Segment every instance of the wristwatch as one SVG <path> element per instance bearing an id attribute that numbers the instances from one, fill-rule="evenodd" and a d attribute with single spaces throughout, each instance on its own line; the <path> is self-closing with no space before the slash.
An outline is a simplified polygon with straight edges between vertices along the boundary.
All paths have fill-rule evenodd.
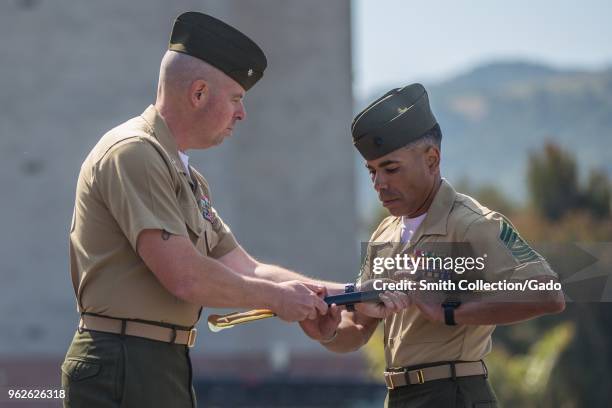
<path id="1" fill-rule="evenodd" d="M 345 286 L 344 293 L 351 293 L 355 292 L 355 284 L 351 283 L 346 283 Z M 355 310 L 355 308 L 354 304 L 349 304 L 345 305 L 347 311 L 352 312 L 356 311 Z"/>
<path id="2" fill-rule="evenodd" d="M 461 301 L 456 300 L 452 299 L 448 299 L 441 305 L 444 309 L 444 314 L 445 324 L 452 326 L 456 325 L 454 315 L 454 311 L 461 305 Z"/>

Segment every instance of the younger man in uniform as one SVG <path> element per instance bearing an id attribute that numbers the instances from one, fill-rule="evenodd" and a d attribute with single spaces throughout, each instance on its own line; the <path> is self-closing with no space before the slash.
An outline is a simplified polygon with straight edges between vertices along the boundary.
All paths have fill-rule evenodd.
<path id="1" fill-rule="evenodd" d="M 462 273 L 461 279 L 493 282 L 535 280 L 539 282 L 555 281 L 556 276 L 545 260 L 525 243 L 509 221 L 500 214 L 481 205 L 471 197 L 458 193 L 440 174 L 441 130 L 430 108 L 427 93 L 421 84 L 413 84 L 400 89 L 394 89 L 372 103 L 353 120 L 352 131 L 355 146 L 364 158 L 380 200 L 392 215 L 383 220 L 371 237 L 369 250 L 360 281 L 378 278 L 372 271 L 372 261 L 376 256 L 393 257 L 399 253 L 421 254 L 425 251 L 468 245 L 475 257 L 484 257 L 484 271 Z M 564 297 L 560 291 L 522 292 L 498 292 L 484 296 L 414 292 L 410 294 L 411 306 L 395 314 L 383 314 L 385 351 L 388 370 L 384 375 L 389 391 L 386 404 L 390 407 L 455 407 L 494 406 L 496 399 L 487 379 L 487 371 L 482 359 L 491 349 L 491 334 L 497 324 L 509 324 L 549 313 L 558 313 L 564 309 Z M 367 343 L 381 319 L 366 316 L 358 312 L 342 312 L 342 321 L 336 330 L 331 324 L 314 327 L 311 322 L 302 322 L 308 335 L 322 342 L 327 349 L 337 352 L 353 351 Z M 441 278 L 444 271 L 418 271 L 415 276 Z M 401 278 L 410 277 L 412 272 L 399 274 Z"/>

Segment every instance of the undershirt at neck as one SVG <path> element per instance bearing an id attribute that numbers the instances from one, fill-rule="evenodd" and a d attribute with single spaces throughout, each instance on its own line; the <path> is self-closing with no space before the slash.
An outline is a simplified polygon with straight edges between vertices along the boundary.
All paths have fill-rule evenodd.
<path id="1" fill-rule="evenodd" d="M 402 217 L 401 238 L 401 242 L 404 243 L 408 242 L 413 237 L 414 233 L 418 228 L 428 213 L 425 213 L 415 218 L 410 218 L 403 216 Z"/>
<path id="2" fill-rule="evenodd" d="M 190 177 L 191 177 L 188 164 L 189 160 L 189 157 L 184 153 L 179 150 L 178 153 L 186 172 L 189 178 Z"/>

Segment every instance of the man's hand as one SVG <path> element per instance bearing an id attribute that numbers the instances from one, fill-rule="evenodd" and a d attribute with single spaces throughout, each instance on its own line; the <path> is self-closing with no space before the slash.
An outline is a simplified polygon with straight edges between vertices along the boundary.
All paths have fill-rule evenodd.
<path id="1" fill-rule="evenodd" d="M 417 307 L 423 316 L 428 320 L 434 322 L 444 322 L 444 310 L 442 304 L 444 300 L 444 296 L 429 293 L 429 296 L 413 296 L 411 299 L 412 303 Z"/>
<path id="2" fill-rule="evenodd" d="M 297 281 L 280 282 L 278 285 L 281 289 L 280 294 L 273 304 L 272 310 L 281 319 L 289 322 L 300 321 L 307 319 L 315 319 L 319 315 L 326 315 L 328 310 L 328 306 L 321 297 L 321 294 L 325 293 L 325 288 L 314 284 Z"/>
<path id="3" fill-rule="evenodd" d="M 382 303 L 366 302 L 368 303 L 360 303 L 355 305 L 355 309 L 360 313 L 370 317 L 383 319 L 393 314 L 410 307 L 412 303 L 410 297 L 405 293 L 397 291 L 393 292 L 388 291 L 383 293 L 379 296 Z"/>
<path id="4" fill-rule="evenodd" d="M 314 319 L 310 319 L 304 320 L 299 323 L 305 334 L 312 339 L 319 341 L 324 341 L 333 337 L 341 320 L 341 310 L 337 305 L 333 304 L 329 307 L 328 313 L 326 315 L 318 316 Z"/>

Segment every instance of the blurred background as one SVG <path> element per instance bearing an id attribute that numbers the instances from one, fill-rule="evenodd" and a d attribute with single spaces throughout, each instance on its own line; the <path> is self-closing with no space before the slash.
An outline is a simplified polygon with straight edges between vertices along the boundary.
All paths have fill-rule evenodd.
<path id="1" fill-rule="evenodd" d="M 0 248 L 0 388 L 58 388 L 60 364 L 78 321 L 69 275 L 67 241 L 76 180 L 82 159 L 105 131 L 140 113 L 154 101 L 159 63 L 165 49 L 174 17 L 186 9 L 207 12 L 241 29 L 263 47 L 270 67 L 245 100 L 248 118 L 221 147 L 189 155 L 211 184 L 213 203 L 244 247 L 258 258 L 326 279 L 349 282 L 358 274 L 360 245 L 383 216 L 362 161 L 351 146 L 350 123 L 354 114 L 391 88 L 419 81 L 428 89 L 432 106 L 443 132 L 442 154 L 443 174 L 456 189 L 507 215 L 526 239 L 546 256 L 572 293 L 565 313 L 496 329 L 493 351 L 487 360 L 499 399 L 510 407 L 605 407 L 612 398 L 612 284 L 609 279 L 611 260 L 612 90 L 611 3 L 604 1 L 566 2 L 447 2 L 316 0 L 175 0 L 81 2 L 74 0 L 7 0 L 0 3 L 0 142 L 3 239 Z M 379 407 L 384 399 L 382 344 L 379 332 L 361 352 L 333 355 L 305 337 L 296 326 L 270 320 L 213 334 L 202 324 L 193 354 L 196 390 L 202 406 Z M 59 406 L 53 402 L 28 402 L 14 405 Z"/>

